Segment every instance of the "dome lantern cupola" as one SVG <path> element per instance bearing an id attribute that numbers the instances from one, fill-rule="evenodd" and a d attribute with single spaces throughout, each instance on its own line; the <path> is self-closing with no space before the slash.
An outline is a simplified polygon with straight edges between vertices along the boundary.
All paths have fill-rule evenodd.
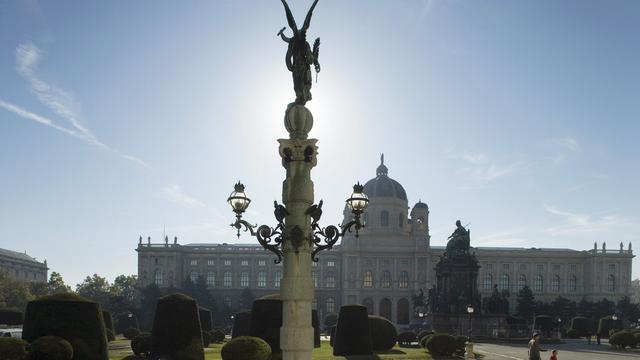
<path id="1" fill-rule="evenodd" d="M 406 193 L 402 185 L 388 176 L 388 169 L 384 162 L 384 154 L 382 154 L 380 158 L 381 162 L 376 171 L 376 177 L 367 182 L 364 187 L 364 192 L 371 198 L 390 198 L 400 200 L 406 203 L 407 199 Z"/>
<path id="2" fill-rule="evenodd" d="M 377 168 L 376 172 L 376 176 L 387 176 L 388 174 L 388 169 L 384 164 L 384 154 L 381 154 L 380 160 L 381 158 L 381 163 Z"/>

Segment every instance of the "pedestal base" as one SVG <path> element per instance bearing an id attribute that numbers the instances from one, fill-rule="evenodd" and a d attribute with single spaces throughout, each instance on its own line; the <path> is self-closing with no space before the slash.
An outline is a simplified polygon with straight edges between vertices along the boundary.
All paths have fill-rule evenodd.
<path id="1" fill-rule="evenodd" d="M 465 359 L 475 359 L 475 356 L 472 342 L 467 342 L 465 346 L 464 360 Z"/>

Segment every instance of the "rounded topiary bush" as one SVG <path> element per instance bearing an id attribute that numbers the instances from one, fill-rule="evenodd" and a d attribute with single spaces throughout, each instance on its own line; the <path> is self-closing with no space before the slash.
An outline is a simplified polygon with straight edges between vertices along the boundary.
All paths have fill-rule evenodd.
<path id="1" fill-rule="evenodd" d="M 29 355 L 27 359 L 32 360 L 71 360 L 73 357 L 73 348 L 71 344 L 63 338 L 55 336 L 44 336 L 37 339 L 30 344 L 30 348 Z"/>
<path id="2" fill-rule="evenodd" d="M 135 355 L 140 356 L 146 357 L 150 355 L 152 344 L 152 338 L 151 334 L 147 333 L 141 333 L 131 341 L 131 346 L 132 350 Z"/>
<path id="3" fill-rule="evenodd" d="M 248 336 L 240 336 L 231 340 L 224 345 L 221 350 L 221 356 L 223 360 L 270 360 L 272 352 L 269 344 L 260 338 Z"/>
<path id="4" fill-rule="evenodd" d="M 225 337 L 225 332 L 219 329 L 217 329 L 210 332 L 211 336 L 211 341 L 215 343 L 221 343 L 224 341 Z"/>
<path id="5" fill-rule="evenodd" d="M 454 354 L 457 350 L 457 346 L 456 341 L 454 337 L 448 334 L 441 333 L 437 333 L 427 337 L 426 344 L 426 348 L 430 354 L 435 355 L 450 356 Z"/>
<path id="6" fill-rule="evenodd" d="M 454 337 L 456 345 L 457 351 L 461 351 L 465 349 L 466 344 L 469 339 L 467 336 L 458 335 L 454 336 Z"/>
<path id="7" fill-rule="evenodd" d="M 10 337 L 0 337 L 0 359 L 7 360 L 23 360 L 27 354 L 27 342 L 21 339 Z"/>
<path id="8" fill-rule="evenodd" d="M 186 360 L 204 360 L 204 353 L 198 311 L 198 306 L 196 300 L 184 294 L 173 294 L 162 297 L 158 300 L 155 313 L 152 331 L 152 343 L 151 358 L 164 358 Z"/>
<path id="9" fill-rule="evenodd" d="M 390 321 L 383 317 L 370 315 L 368 317 L 373 349 L 375 351 L 384 351 L 389 350 L 395 346 L 397 339 L 397 331 L 394 325 Z"/>
<path id="10" fill-rule="evenodd" d="M 234 320 L 231 335 L 232 339 L 233 338 L 241 336 L 249 336 L 251 332 L 251 310 L 246 310 L 236 313 L 234 316 Z"/>
<path id="11" fill-rule="evenodd" d="M 427 349 L 427 343 L 434 334 L 435 333 L 431 333 L 424 336 L 418 340 L 419 342 L 420 347 Z"/>
<path id="12" fill-rule="evenodd" d="M 28 303 L 25 318 L 22 335 L 23 339 L 31 342 L 40 337 L 48 335 L 58 336 L 68 341 L 73 346 L 73 360 L 89 359 L 96 360 L 108 360 L 107 337 L 103 318 L 99 304 L 74 293 L 61 293 L 43 297 Z"/>
<path id="13" fill-rule="evenodd" d="M 433 331 L 425 330 L 421 330 L 421 331 L 417 333 L 416 338 L 418 341 L 425 337 L 425 336 L 430 335 L 434 333 Z"/>
<path id="14" fill-rule="evenodd" d="M 18 309 L 10 308 L 4 308 L 0 310 L 0 325 L 19 325 L 23 324 L 24 315 L 23 312 Z"/>
<path id="15" fill-rule="evenodd" d="M 203 347 L 206 348 L 210 345 L 211 341 L 211 334 L 207 331 L 202 331 L 202 339 Z"/>
<path id="16" fill-rule="evenodd" d="M 198 312 L 199 310 L 200 323 L 202 331 L 211 331 L 212 329 L 212 314 L 210 310 L 203 307 L 199 307 Z"/>
<path id="17" fill-rule="evenodd" d="M 414 332 L 408 331 L 407 332 L 403 332 L 399 334 L 398 333 L 397 339 L 400 346 L 408 346 L 410 345 L 417 340 L 416 335 Z"/>
<path id="18" fill-rule="evenodd" d="M 126 329 L 132 328 L 139 329 L 139 326 L 137 318 L 134 314 L 130 313 L 126 313 L 118 316 L 117 319 L 117 327 L 115 333 L 118 334 L 122 333 L 123 334 Z"/>
<path id="19" fill-rule="evenodd" d="M 617 348 L 623 349 L 627 347 L 636 347 L 636 338 L 631 331 L 622 330 L 624 331 L 619 331 L 612 334 L 609 339 L 609 344 Z"/>
<path id="20" fill-rule="evenodd" d="M 266 341 L 269 345 L 271 347 L 272 353 L 280 353 L 280 329 L 282 326 L 282 301 L 277 299 L 258 299 L 253 302 L 253 306 L 251 312 L 251 319 L 250 336 L 258 337 Z"/>
<path id="21" fill-rule="evenodd" d="M 373 347 L 371 339 L 371 332 L 369 328 L 368 314 L 366 306 L 356 305 L 348 305 L 341 307 L 336 328 L 333 349 L 333 355 L 338 356 L 365 355 L 373 355 Z"/>
<path id="22" fill-rule="evenodd" d="M 123 331 L 123 335 L 126 339 L 131 340 L 132 340 L 139 335 L 140 335 L 141 332 L 136 328 L 128 328 Z"/>

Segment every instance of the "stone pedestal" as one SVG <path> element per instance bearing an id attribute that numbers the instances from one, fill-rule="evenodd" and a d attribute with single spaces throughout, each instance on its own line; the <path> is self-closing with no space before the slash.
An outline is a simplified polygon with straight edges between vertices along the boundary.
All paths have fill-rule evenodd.
<path id="1" fill-rule="evenodd" d="M 474 348 L 473 350 L 474 344 L 470 341 L 468 341 L 465 346 L 465 350 L 464 357 L 466 359 L 475 359 Z"/>
<path id="2" fill-rule="evenodd" d="M 304 213 L 313 204 L 314 198 L 313 182 L 310 177 L 310 171 L 316 165 L 317 139 L 306 139 L 313 123 L 313 118 L 309 110 L 302 105 L 292 104 L 287 109 L 285 116 L 285 125 L 290 135 L 290 139 L 279 139 L 279 150 L 283 166 L 286 170 L 286 178 L 283 184 L 282 200 L 289 214 L 285 219 L 283 250 L 283 275 L 280 292 L 283 314 L 283 322 L 280 331 L 280 343 L 283 360 L 311 360 L 314 346 L 313 340 L 312 313 L 311 305 L 314 298 L 314 290 L 311 275 L 311 254 L 312 250 L 311 233 L 311 218 Z"/>

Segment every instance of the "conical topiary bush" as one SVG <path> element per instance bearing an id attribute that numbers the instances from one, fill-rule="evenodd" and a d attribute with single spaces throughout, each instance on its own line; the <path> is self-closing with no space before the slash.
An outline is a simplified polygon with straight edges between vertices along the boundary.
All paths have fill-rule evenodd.
<path id="1" fill-rule="evenodd" d="M 212 326 L 212 314 L 210 310 L 203 307 L 199 307 L 199 314 L 201 327 L 202 331 L 212 331 L 213 327 Z"/>
<path id="2" fill-rule="evenodd" d="M 117 323 L 116 334 L 122 334 L 127 329 L 132 328 L 139 329 L 138 321 L 136 315 L 131 313 L 126 313 L 118 316 L 117 319 Z"/>
<path id="3" fill-rule="evenodd" d="M 282 301 L 275 299 L 258 299 L 253 302 L 251 314 L 251 326 L 250 335 L 252 336 L 261 338 L 269 344 L 272 350 L 272 354 L 281 353 L 280 342 L 280 329 L 282 326 Z"/>
<path id="4" fill-rule="evenodd" d="M 30 342 L 47 335 L 57 336 L 66 340 L 73 346 L 73 360 L 108 360 L 107 341 L 104 322 L 99 304 L 74 293 L 61 293 L 40 298 L 28 303 L 23 327 L 22 338 Z"/>
<path id="5" fill-rule="evenodd" d="M 152 346 L 150 359 L 203 360 L 204 354 L 197 301 L 192 298 L 183 294 L 172 294 L 163 297 L 158 300 L 155 313 L 152 331 Z"/>
<path id="6" fill-rule="evenodd" d="M 335 337 L 333 347 L 333 356 L 339 356 L 366 355 L 373 355 L 373 350 L 367 310 L 366 306 L 356 305 L 349 305 L 341 307 L 335 332 Z"/>
<path id="7" fill-rule="evenodd" d="M 231 336 L 233 338 L 241 336 L 250 336 L 251 328 L 251 310 L 245 310 L 234 314 L 234 319 Z"/>

